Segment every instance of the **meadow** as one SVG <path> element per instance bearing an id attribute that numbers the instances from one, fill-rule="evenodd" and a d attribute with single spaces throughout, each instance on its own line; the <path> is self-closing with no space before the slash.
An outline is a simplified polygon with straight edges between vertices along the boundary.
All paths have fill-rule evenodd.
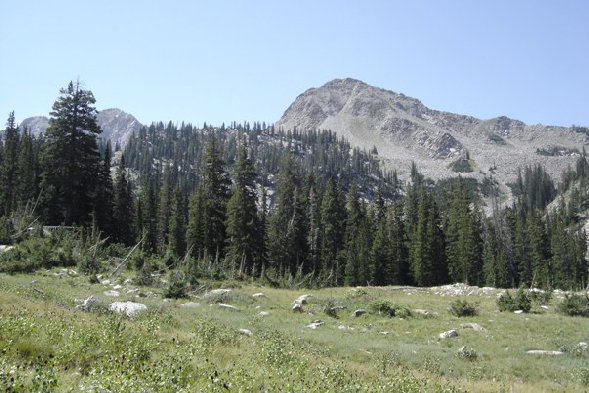
<path id="1" fill-rule="evenodd" d="M 589 384 L 589 350 L 578 343 L 589 342 L 589 318 L 566 316 L 556 311 L 560 296 L 554 295 L 542 304 L 534 303 L 529 313 L 499 312 L 496 301 L 499 290 L 471 290 L 457 285 L 438 288 L 384 287 L 332 288 L 316 290 L 275 288 L 242 281 L 202 281 L 197 290 L 186 299 L 164 299 L 165 283 L 149 287 L 134 285 L 129 271 L 91 283 L 87 277 L 66 269 L 56 268 L 31 274 L 0 275 L 0 391 L 13 392 L 397 392 L 587 392 Z M 109 303 L 127 301 L 145 304 L 148 310 L 129 317 L 108 310 Z M 458 318 L 447 310 L 458 300 L 476 307 L 476 315 Z M 309 295 L 300 312 L 292 312 L 294 301 L 302 295 Z M 102 302 L 85 311 L 81 306 L 90 295 Z M 558 355 L 534 355 L 526 352 L 534 349 L 562 352 Z M 458 337 L 442 339 L 439 334 L 456 328 Z M 220 288 L 230 291 L 211 291 Z"/>

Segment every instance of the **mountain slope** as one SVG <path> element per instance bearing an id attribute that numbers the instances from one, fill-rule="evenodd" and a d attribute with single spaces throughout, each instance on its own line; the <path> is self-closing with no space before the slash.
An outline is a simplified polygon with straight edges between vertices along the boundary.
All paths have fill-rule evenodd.
<path id="1" fill-rule="evenodd" d="M 347 139 L 355 146 L 368 149 L 376 146 L 380 157 L 389 167 L 397 168 L 401 176 L 408 175 L 411 162 L 415 161 L 424 174 L 435 179 L 456 175 L 449 165 L 461 158 L 470 158 L 470 166 L 475 170 L 469 175 L 480 178 L 492 172 L 503 183 L 511 181 L 516 177 L 518 167 L 539 163 L 543 164 L 551 175 L 558 178 L 564 169 L 576 159 L 577 153 L 589 140 L 586 132 L 575 132 L 572 128 L 536 125 L 532 126 L 505 117 L 483 120 L 474 117 L 429 109 L 418 100 L 401 94 L 371 86 L 361 81 L 347 78 L 333 80 L 318 88 L 312 88 L 299 95 L 275 125 L 287 129 L 331 129 Z"/>
<path id="2" fill-rule="evenodd" d="M 117 108 L 112 108 L 99 111 L 97 117 L 98 124 L 103 131 L 100 136 L 101 139 L 106 140 L 110 139 L 113 144 L 119 143 L 123 147 L 134 132 L 138 132 L 142 125 L 135 117 Z M 21 128 L 27 127 L 33 134 L 37 135 L 45 131 L 49 124 L 49 118 L 42 116 L 28 118 L 23 120 L 20 125 Z"/>

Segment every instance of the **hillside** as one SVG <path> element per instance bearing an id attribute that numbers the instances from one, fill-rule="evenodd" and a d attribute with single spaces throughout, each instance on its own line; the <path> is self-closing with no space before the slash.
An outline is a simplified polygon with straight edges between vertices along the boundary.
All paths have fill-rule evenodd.
<path id="1" fill-rule="evenodd" d="M 372 86 L 350 78 L 333 80 L 318 88 L 312 88 L 299 95 L 275 125 L 286 130 L 330 129 L 349 140 L 352 145 L 369 149 L 376 145 L 380 158 L 391 168 L 397 168 L 401 177 L 407 177 L 412 160 L 426 176 L 436 179 L 457 175 L 450 167 L 452 163 L 468 155 L 473 172 L 466 175 L 481 178 L 486 174 L 491 174 L 502 183 L 514 181 L 518 168 L 539 163 L 546 167 L 549 174 L 558 179 L 563 171 L 578 158 L 578 153 L 589 140 L 585 129 L 538 125 L 527 125 L 520 121 L 502 117 L 484 120 L 473 117 L 430 109 L 414 98 Z"/>

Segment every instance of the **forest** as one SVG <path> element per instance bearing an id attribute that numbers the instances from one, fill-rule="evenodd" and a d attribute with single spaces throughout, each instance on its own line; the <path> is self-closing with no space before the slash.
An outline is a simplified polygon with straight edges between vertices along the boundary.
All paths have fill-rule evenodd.
<path id="1" fill-rule="evenodd" d="M 305 287 L 410 285 L 429 286 L 458 282 L 479 286 L 578 289 L 588 285 L 587 238 L 581 222 L 588 203 L 589 166 L 584 152 L 557 184 L 541 166 L 522 168 L 511 188 L 515 200 L 507 204 L 492 177 L 483 183 L 461 176 L 436 182 L 424 177 L 413 164 L 408 181 L 401 181 L 397 173 L 380 168 L 376 147 L 367 152 L 353 147 L 328 129 L 305 132 L 278 129 L 259 122 L 196 128 L 189 124 L 155 123 L 132 136 L 123 148 L 100 138 L 94 94 L 72 81 L 60 94 L 53 106 L 48 130 L 38 137 L 16 125 L 14 112 L 8 117 L 0 151 L 0 243 L 16 247 L 0 255 L 0 271 L 19 272 L 55 265 L 76 266 L 87 275 L 99 273 L 108 257 L 131 255 L 138 276 L 148 281 L 152 272 L 166 270 L 179 294 L 205 277 L 263 281 L 274 286 L 300 285 Z M 48 235 L 43 227 L 58 227 L 66 235 Z M 76 253 L 74 244 L 88 244 L 84 253 Z M 44 246 L 46 251 L 31 251 L 31 244 Z"/>

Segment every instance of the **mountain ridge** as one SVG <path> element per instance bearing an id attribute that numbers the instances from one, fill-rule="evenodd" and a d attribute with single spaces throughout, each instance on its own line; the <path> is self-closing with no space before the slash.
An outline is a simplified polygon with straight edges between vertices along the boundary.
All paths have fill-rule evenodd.
<path id="1" fill-rule="evenodd" d="M 287 109 L 275 126 L 290 129 L 306 130 L 315 129 L 329 129 L 348 139 L 353 146 L 369 149 L 376 146 L 381 159 L 389 168 L 398 170 L 400 175 L 408 175 L 411 163 L 415 162 L 426 176 L 436 179 L 457 175 L 450 164 L 461 159 L 472 161 L 473 171 L 467 175 L 479 178 L 492 174 L 504 183 L 512 181 L 517 174 L 517 168 L 539 163 L 545 166 L 550 174 L 558 178 L 568 165 L 573 163 L 577 154 L 589 140 L 586 133 L 574 132 L 572 128 L 555 126 L 527 125 L 521 121 L 502 116 L 483 120 L 472 116 L 430 109 L 419 100 L 400 93 L 369 85 L 357 79 L 346 78 L 332 80 L 317 88 L 311 88 L 300 94 Z"/>

